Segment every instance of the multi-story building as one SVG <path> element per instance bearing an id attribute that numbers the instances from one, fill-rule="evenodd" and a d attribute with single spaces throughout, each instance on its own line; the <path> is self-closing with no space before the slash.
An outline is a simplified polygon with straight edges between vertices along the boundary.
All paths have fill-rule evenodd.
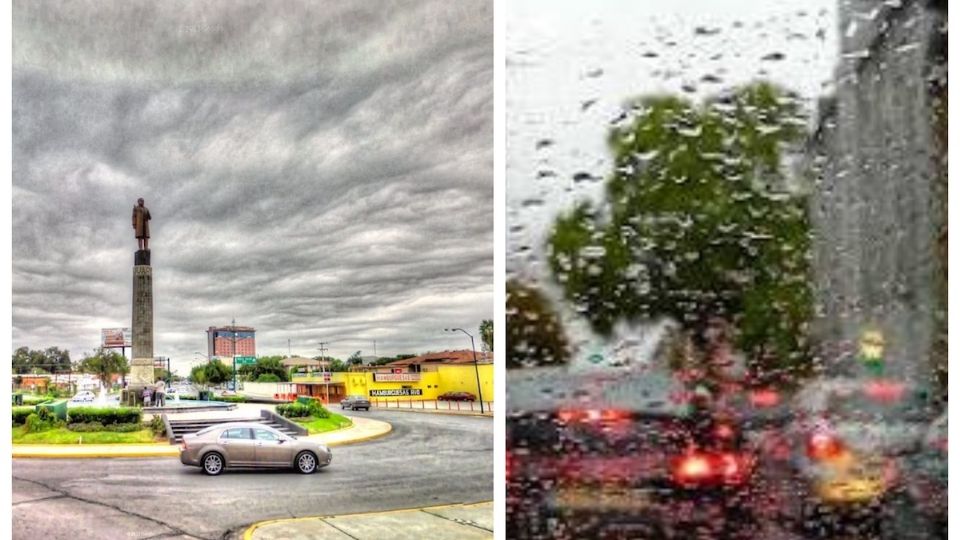
<path id="1" fill-rule="evenodd" d="M 208 357 L 231 358 L 235 355 L 246 356 L 256 356 L 255 329 L 250 327 L 232 325 L 221 327 L 211 327 L 207 329 Z"/>
<path id="2" fill-rule="evenodd" d="M 946 356 L 946 73 L 946 1 L 922 0 L 879 2 L 872 0 L 840 0 L 841 59 L 836 72 L 836 95 L 823 101 L 817 133 L 810 143 L 817 177 L 811 200 L 814 231 L 814 265 L 817 311 L 816 330 L 823 344 L 828 370 L 842 370 L 854 364 L 865 335 L 881 340 L 888 375 L 945 384 Z"/>

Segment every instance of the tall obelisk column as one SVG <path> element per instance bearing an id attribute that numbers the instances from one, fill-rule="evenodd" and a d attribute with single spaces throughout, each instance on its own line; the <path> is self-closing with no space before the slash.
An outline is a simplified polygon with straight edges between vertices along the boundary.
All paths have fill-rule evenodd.
<path id="1" fill-rule="evenodd" d="M 153 344 L 153 313 L 152 268 L 150 264 L 150 250 L 137 250 L 135 254 L 135 264 L 133 268 L 132 328 L 132 355 L 130 377 L 128 387 L 139 395 L 144 387 L 153 384 L 154 365 Z"/>
<path id="2" fill-rule="evenodd" d="M 142 403 L 142 392 L 145 387 L 154 383 L 153 329 L 153 311 L 152 268 L 150 264 L 150 252 L 148 244 L 150 236 L 149 222 L 151 218 L 150 212 L 144 205 L 144 198 L 139 198 L 133 209 L 131 222 L 138 242 L 138 249 L 135 253 L 133 272 L 132 305 L 132 356 L 127 391 L 124 397 L 126 402 Z"/>

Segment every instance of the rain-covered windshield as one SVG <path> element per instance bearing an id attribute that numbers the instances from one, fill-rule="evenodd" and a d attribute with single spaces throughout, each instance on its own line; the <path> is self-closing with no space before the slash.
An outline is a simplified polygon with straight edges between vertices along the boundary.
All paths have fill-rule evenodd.
<path id="1" fill-rule="evenodd" d="M 506 40 L 508 536 L 517 538 L 624 537 L 727 538 L 945 538 L 946 504 L 920 504 L 915 494 L 945 488 L 947 478 L 911 472 L 936 470 L 942 453 L 923 454 L 925 433 L 946 404 L 947 330 L 946 1 L 824 0 L 559 3 L 529 0 L 508 3 Z M 667 473 L 648 485 L 645 468 Z M 579 475 L 592 479 L 586 488 L 566 481 Z"/>

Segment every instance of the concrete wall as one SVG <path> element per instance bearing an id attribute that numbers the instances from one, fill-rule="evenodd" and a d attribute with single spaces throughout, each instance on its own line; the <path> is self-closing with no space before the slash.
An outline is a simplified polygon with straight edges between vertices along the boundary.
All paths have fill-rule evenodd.
<path id="1" fill-rule="evenodd" d="M 814 263 L 818 316 L 815 329 L 824 344 L 829 370 L 844 371 L 850 364 L 862 331 L 875 328 L 885 336 L 888 373 L 920 381 L 931 374 L 937 333 L 945 328 L 945 301 L 937 284 L 943 262 L 937 255 L 937 237 L 947 219 L 937 186 L 940 173 L 929 78 L 936 68 L 932 50 L 945 16 L 928 6 L 928 2 L 904 0 L 900 9 L 865 0 L 842 0 L 840 13 L 841 59 L 837 72 L 836 101 L 824 102 L 819 135 L 811 146 L 818 184 L 811 200 L 814 229 Z"/>

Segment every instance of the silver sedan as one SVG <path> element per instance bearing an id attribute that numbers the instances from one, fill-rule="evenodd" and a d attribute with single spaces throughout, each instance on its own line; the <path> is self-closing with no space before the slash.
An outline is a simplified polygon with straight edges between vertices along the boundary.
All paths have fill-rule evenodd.
<path id="1" fill-rule="evenodd" d="M 293 468 L 304 474 L 310 474 L 330 464 L 333 455 L 327 446 L 304 439 L 298 439 L 259 423 L 226 423 L 209 427 L 194 434 L 185 435 L 180 446 L 180 461 L 185 465 L 201 467 L 207 475 L 217 475 L 227 468 Z"/>

